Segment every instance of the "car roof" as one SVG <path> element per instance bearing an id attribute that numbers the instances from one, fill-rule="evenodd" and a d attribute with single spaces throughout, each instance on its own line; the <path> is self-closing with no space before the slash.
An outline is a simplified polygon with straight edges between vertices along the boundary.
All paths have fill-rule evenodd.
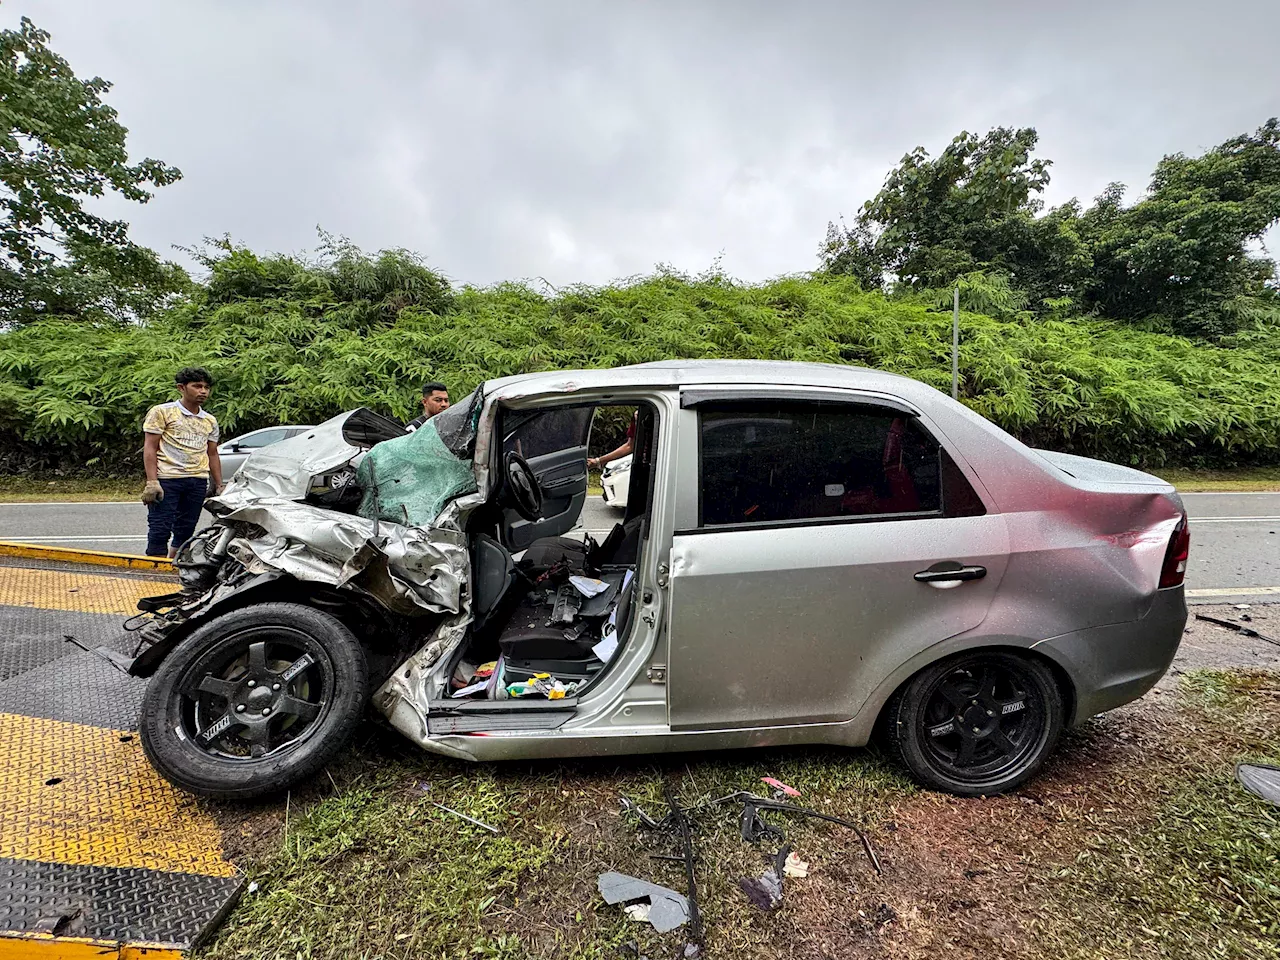
<path id="1" fill-rule="evenodd" d="M 661 361 L 602 369 L 562 370 L 525 374 L 491 380 L 485 384 L 486 394 L 498 391 L 509 394 L 567 391 L 584 388 L 646 386 L 676 386 L 694 384 L 738 384 L 749 385 L 776 384 L 841 387 L 882 392 L 907 397 L 937 393 L 931 387 L 907 377 L 859 366 L 791 361 L 686 359 Z"/>

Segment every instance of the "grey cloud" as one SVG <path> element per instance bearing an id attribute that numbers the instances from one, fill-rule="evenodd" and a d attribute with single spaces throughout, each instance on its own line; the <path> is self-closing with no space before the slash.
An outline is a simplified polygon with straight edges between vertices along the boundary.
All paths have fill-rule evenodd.
<path id="1" fill-rule="evenodd" d="M 8 21 L 27 11 L 82 75 L 97 73 L 117 84 L 110 98 L 131 130 L 131 151 L 176 163 L 187 177 L 143 208 L 120 208 L 139 240 L 162 250 L 226 232 L 258 249 L 293 251 L 313 247 L 317 223 L 370 248 L 401 245 L 421 251 L 454 279 L 477 283 L 540 275 L 555 283 L 596 282 L 648 270 L 659 260 L 696 272 L 723 251 L 727 271 L 750 280 L 811 268 L 828 219 L 854 213 L 900 156 L 919 143 L 936 152 L 957 132 L 1007 124 L 1037 126 L 1043 154 L 1055 160 L 1048 202 L 1092 198 L 1112 179 L 1140 190 L 1161 154 L 1201 151 L 1280 112 L 1280 63 L 1271 54 L 1280 8 L 1272 2 L 1074 3 L 1031 12 L 1031 3 L 979 3 L 479 3 L 95 3 L 83 0 L 2 9 Z"/>

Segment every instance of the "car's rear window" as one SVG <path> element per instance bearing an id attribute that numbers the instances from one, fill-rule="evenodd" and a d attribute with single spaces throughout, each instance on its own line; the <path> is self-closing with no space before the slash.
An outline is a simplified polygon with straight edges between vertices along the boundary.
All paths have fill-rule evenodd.
<path id="1" fill-rule="evenodd" d="M 880 408 L 821 401 L 777 402 L 752 400 L 699 405 L 701 526 L 872 516 L 938 514 L 942 508 L 942 454 L 936 441 L 908 415 Z"/>

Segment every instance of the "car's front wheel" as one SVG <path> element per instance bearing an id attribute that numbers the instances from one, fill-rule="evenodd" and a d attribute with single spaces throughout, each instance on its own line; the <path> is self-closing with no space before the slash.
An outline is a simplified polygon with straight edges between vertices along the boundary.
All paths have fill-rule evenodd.
<path id="1" fill-rule="evenodd" d="M 1065 713 L 1062 694 L 1050 669 L 1037 660 L 1006 651 L 983 651 L 955 656 L 923 669 L 892 697 L 886 707 L 885 734 L 891 751 L 922 786 L 962 796 L 994 795 L 1014 789 L 1034 776 L 1052 751 L 1061 732 Z"/>
<path id="2" fill-rule="evenodd" d="M 364 652 L 351 632 L 333 616 L 297 603 L 264 603 L 227 613 L 202 626 L 165 658 L 148 685 L 140 720 L 140 740 L 151 762 L 169 781 L 189 792 L 221 799 L 249 799 L 282 791 L 319 771 L 344 746 L 360 721 L 370 689 Z"/>

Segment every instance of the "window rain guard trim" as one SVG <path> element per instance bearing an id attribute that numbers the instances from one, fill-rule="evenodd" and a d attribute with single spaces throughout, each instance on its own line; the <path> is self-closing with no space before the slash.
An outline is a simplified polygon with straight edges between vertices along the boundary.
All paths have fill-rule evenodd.
<path id="1" fill-rule="evenodd" d="M 920 417 L 919 411 L 902 400 L 884 395 L 855 393 L 842 388 L 792 388 L 786 385 L 772 385 L 763 387 L 736 387 L 729 389 L 683 389 L 680 394 L 680 405 L 683 410 L 703 404 L 718 402 L 766 401 L 782 403 L 809 401 L 827 402 L 836 404 L 886 409 L 913 417 Z"/>

